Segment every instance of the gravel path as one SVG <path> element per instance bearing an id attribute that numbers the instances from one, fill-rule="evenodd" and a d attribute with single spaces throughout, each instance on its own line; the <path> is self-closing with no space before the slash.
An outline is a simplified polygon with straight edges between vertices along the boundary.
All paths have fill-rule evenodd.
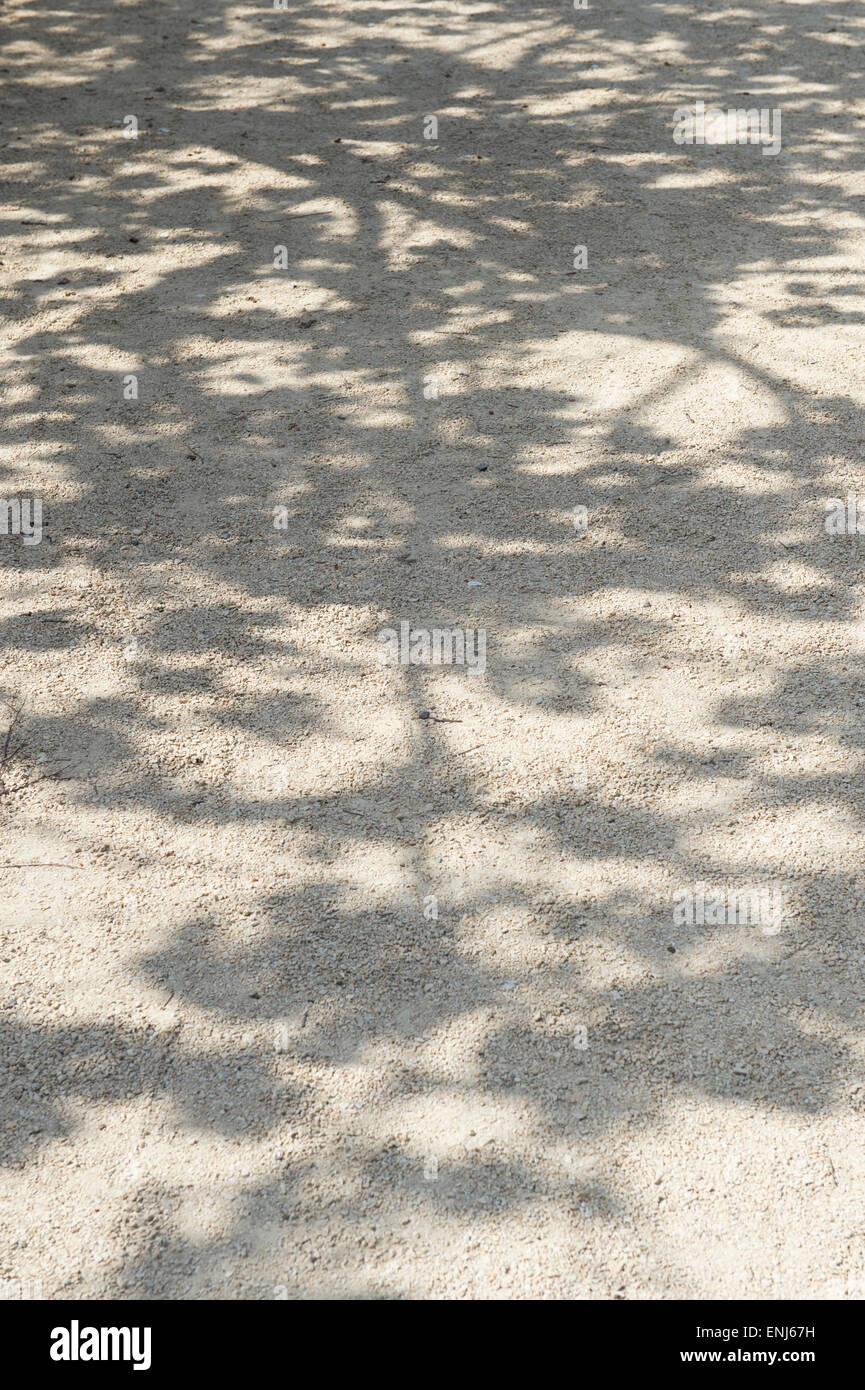
<path id="1" fill-rule="evenodd" d="M 68 1 L 62 8 L 2 0 L 2 498 L 28 504 L 0 540 L 0 1059 L 0 1283 L 57 1297 L 258 1298 L 863 1297 L 865 801 L 862 542 L 825 529 L 825 502 L 863 489 L 863 18 L 852 5 L 661 3 L 482 0 L 169 4 Z M 697 104 L 782 112 L 782 148 L 675 142 L 676 110 Z M 400 662 L 402 623 L 421 658 L 437 630 L 463 635 L 464 663 Z"/>

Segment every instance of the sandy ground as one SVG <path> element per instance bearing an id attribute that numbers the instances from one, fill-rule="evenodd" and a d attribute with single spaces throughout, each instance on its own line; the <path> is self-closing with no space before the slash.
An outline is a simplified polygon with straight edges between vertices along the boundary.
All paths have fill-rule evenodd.
<path id="1" fill-rule="evenodd" d="M 855 4 L 537 2 L 180 4 L 2 2 L 2 497 L 43 500 L 42 543 L 0 534 L 0 734 L 15 721 L 0 767 L 0 1058 L 3 1079 L 0 1288 L 34 1282 L 47 1297 L 269 1298 L 858 1297 L 865 1295 L 865 1055 L 862 915 L 865 898 L 865 629 L 859 536 L 827 536 L 823 504 L 863 485 L 864 19 Z M 697 101 L 782 110 L 783 150 L 674 143 L 674 111 Z M 383 665 L 378 633 L 401 624 L 484 631 L 487 668 Z M 729 896 L 757 884 L 783 904 L 780 921 L 675 920 L 674 904 L 701 884 Z"/>

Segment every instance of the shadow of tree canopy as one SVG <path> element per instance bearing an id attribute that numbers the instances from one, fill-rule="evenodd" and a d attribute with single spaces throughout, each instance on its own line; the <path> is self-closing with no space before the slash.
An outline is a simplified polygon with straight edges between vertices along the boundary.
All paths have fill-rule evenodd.
<path id="1" fill-rule="evenodd" d="M 822 503 L 856 488 L 863 446 L 861 217 L 862 21 L 846 4 L 532 4 L 211 6 L 71 3 L 61 9 L 3 3 L 3 354 L 6 402 L 0 493 L 44 498 L 44 543 L 29 549 L 3 535 L 0 694 L 29 697 L 20 778 L 45 777 L 0 805 L 12 834 L 33 814 L 93 860 L 112 820 L 124 969 L 142 989 L 169 992 L 185 1025 L 5 1019 L 0 1051 L 13 1086 L 3 1124 L 5 1163 L 20 1172 L 75 1135 L 85 1107 L 149 1096 L 175 1113 L 176 1134 L 271 1146 L 271 1171 L 244 1189 L 222 1234 L 193 1239 L 175 1224 L 182 1192 L 160 1173 L 128 1197 L 154 1220 L 116 1228 L 124 1258 L 84 1277 L 137 1293 L 209 1293 L 238 1249 L 281 1264 L 289 1294 L 412 1296 L 412 1251 L 396 1228 L 402 1210 L 444 1223 L 558 1210 L 565 1240 L 596 1252 L 590 1292 L 616 1292 L 621 1226 L 655 1231 L 645 1280 L 688 1295 L 694 1275 L 611 1155 L 646 1144 L 684 1103 L 811 1122 L 842 1110 L 862 1047 L 861 567 L 856 537 L 828 540 Z M 707 881 L 783 884 L 790 915 L 780 937 L 671 922 L 674 891 Z M 380 667 L 375 634 L 404 620 L 487 630 L 484 676 Z M 782 108 L 783 150 L 675 145 L 672 113 L 697 102 Z M 421 1139 L 452 1106 L 511 1117 L 474 1156 L 460 1121 L 429 1182 Z M 372 1277 L 356 1242 L 387 1211 L 395 1262 Z M 180 906 L 162 902 L 169 842 L 189 893 Z M 223 872 L 237 900 L 195 901 Z M 589 509 L 585 536 L 571 522 L 575 505 Z M 576 1177 L 564 1153 L 592 1160 Z"/>

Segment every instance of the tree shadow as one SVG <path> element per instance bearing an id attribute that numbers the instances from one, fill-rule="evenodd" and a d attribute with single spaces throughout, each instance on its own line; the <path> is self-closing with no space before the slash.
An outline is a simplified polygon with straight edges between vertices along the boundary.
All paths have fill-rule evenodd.
<path id="1" fill-rule="evenodd" d="M 2 1043 L 14 1092 L 4 1122 L 4 1160 L 21 1172 L 77 1133 L 85 1109 L 149 1097 L 172 1112 L 177 1134 L 273 1148 L 292 1132 L 291 1156 L 240 1193 L 217 1235 L 183 1233 L 178 1190 L 158 1174 L 141 1180 L 151 1233 L 122 1217 L 114 1235 L 125 1253 L 85 1276 L 134 1293 L 211 1296 L 240 1245 L 287 1270 L 261 1293 L 411 1296 L 414 1252 L 396 1228 L 402 1212 L 444 1225 L 556 1210 L 565 1239 L 596 1252 L 616 1222 L 654 1229 L 651 1202 L 621 1171 L 622 1144 L 648 1147 L 683 1103 L 811 1122 L 849 1102 L 862 1037 L 857 850 L 862 836 L 858 538 L 825 536 L 821 506 L 858 476 L 865 417 L 845 351 L 861 324 L 862 273 L 850 259 L 848 230 L 860 216 L 857 22 L 838 6 L 556 5 L 351 10 L 291 2 L 276 10 L 87 4 L 7 13 L 3 317 L 8 400 L 0 492 L 44 497 L 47 530 L 39 547 L 0 535 L 0 562 L 10 598 L 0 619 L 3 692 L 37 691 L 20 770 L 46 779 L 0 807 L 13 834 L 27 817 L 90 856 L 113 824 L 112 851 L 138 862 L 111 890 L 140 895 L 137 922 L 161 925 L 145 947 L 124 925 L 124 969 L 138 988 L 169 992 L 186 1026 L 27 1022 L 16 1004 Z M 789 906 L 783 934 L 672 922 L 675 891 L 706 882 L 782 885 Z M 381 667 L 376 635 L 403 620 L 488 632 L 484 675 Z M 783 108 L 784 149 L 676 146 L 672 112 L 697 100 Z M 695 1285 L 671 1242 L 652 1277 L 685 1294 Z M 356 1243 L 387 1209 L 393 1270 Z M 219 908 L 193 901 L 223 863 L 236 900 Z M 589 1287 L 611 1297 L 621 1275 L 611 1255 Z M 812 369 L 827 351 L 840 367 L 831 393 Z M 339 1095 L 363 1108 L 354 1149 Z M 164 896 L 178 866 L 186 898 Z M 474 1146 L 482 1113 L 495 1131 Z"/>

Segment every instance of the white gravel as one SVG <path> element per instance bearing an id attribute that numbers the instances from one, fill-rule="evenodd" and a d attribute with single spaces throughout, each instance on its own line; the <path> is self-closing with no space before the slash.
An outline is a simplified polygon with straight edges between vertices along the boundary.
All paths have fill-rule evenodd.
<path id="1" fill-rule="evenodd" d="M 865 1293 L 863 1091 L 863 607 L 861 539 L 825 534 L 824 502 L 863 488 L 862 16 L 785 2 L 761 7 L 477 3 L 237 6 L 6 3 L 1 141 L 6 196 L 0 256 L 4 398 L 0 495 L 43 500 L 42 543 L 0 533 L 0 698 L 24 708 L 0 773 L 0 1064 L 3 1076 L 0 1281 L 37 1281 L 47 1297 L 831 1298 Z M 782 109 L 783 150 L 675 145 L 672 113 L 697 101 Z M 400 624 L 485 631 L 487 669 L 382 664 L 378 633 Z M 675 894 L 704 885 L 730 894 L 763 884 L 783 900 L 783 925 L 673 921 Z"/>

